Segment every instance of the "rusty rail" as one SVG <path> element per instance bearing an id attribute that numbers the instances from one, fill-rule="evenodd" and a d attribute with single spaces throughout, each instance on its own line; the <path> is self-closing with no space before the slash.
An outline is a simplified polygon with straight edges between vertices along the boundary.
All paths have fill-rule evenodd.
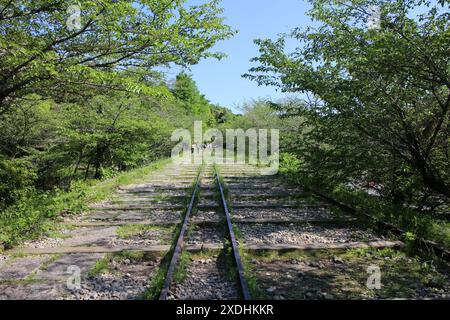
<path id="1" fill-rule="evenodd" d="M 191 198 L 188 208 L 186 212 L 181 230 L 179 235 L 177 241 L 168 270 L 166 275 L 164 284 L 159 297 L 159 300 L 167 300 L 167 296 L 172 283 L 177 264 L 182 253 L 184 245 L 184 240 L 189 224 L 192 212 L 199 187 L 200 178 L 202 171 L 201 169 L 197 176 L 194 189 Z"/>
<path id="2" fill-rule="evenodd" d="M 229 212 L 222 185 L 220 181 L 220 176 L 216 168 L 214 168 L 215 175 L 219 189 L 220 193 L 221 201 L 222 206 L 226 216 L 226 220 L 229 234 L 233 253 L 234 260 L 237 272 L 238 278 L 239 283 L 243 299 L 246 300 L 250 300 L 251 296 L 249 291 L 248 284 L 245 278 L 244 268 L 243 267 L 240 254 L 238 248 L 238 246 L 232 225 L 231 216 Z"/>

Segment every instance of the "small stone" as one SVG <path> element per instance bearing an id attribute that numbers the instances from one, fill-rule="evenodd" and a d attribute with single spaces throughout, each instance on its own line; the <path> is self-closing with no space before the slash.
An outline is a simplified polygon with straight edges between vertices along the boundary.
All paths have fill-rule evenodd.
<path id="1" fill-rule="evenodd" d="M 272 293 L 276 291 L 276 287 L 271 287 L 266 290 L 268 293 Z"/>
<path id="2" fill-rule="evenodd" d="M 130 264 L 131 262 L 131 260 L 129 259 L 125 259 L 124 262 L 126 264 Z"/>
<path id="3" fill-rule="evenodd" d="M 333 262 L 337 264 L 344 264 L 344 260 L 342 258 L 335 256 L 333 258 Z"/>

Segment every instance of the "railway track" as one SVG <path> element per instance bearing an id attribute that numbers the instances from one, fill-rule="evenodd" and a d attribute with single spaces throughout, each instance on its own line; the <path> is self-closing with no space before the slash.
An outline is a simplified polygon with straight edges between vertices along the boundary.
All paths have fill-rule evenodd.
<path id="1" fill-rule="evenodd" d="M 280 181 L 272 177 L 260 177 L 256 167 L 246 166 L 207 166 L 197 177 L 191 198 L 167 273 L 159 299 L 242 299 L 247 300 L 252 298 L 246 277 L 252 267 L 248 265 L 246 273 L 241 252 L 292 251 L 312 251 L 360 249 L 365 248 L 397 248 L 403 245 L 400 241 L 389 241 L 352 226 L 355 221 L 353 217 L 337 214 L 330 210 L 330 205 L 317 198 L 312 199 L 300 190 L 290 190 Z M 174 275 L 180 263 L 183 250 L 193 252 L 193 245 L 201 254 L 191 256 L 184 271 L 183 278 L 175 282 Z M 215 289 L 214 281 L 224 284 Z M 238 231 L 240 239 L 235 236 Z M 213 266 L 204 267 L 209 264 Z"/>
<path id="2" fill-rule="evenodd" d="M 306 194 L 301 190 L 287 185 L 276 177 L 262 177 L 256 167 L 245 165 L 219 165 L 217 169 L 206 168 L 204 178 L 212 175 L 216 182 L 216 198 L 212 199 L 212 187 L 209 181 L 200 183 L 201 191 L 192 221 L 194 231 L 189 233 L 187 251 L 197 251 L 189 246 L 196 245 L 205 256 L 208 251 L 220 250 L 233 259 L 231 266 L 213 256 L 213 264 L 228 268 L 228 275 L 232 274 L 239 295 L 228 295 L 201 294 L 219 289 L 210 286 L 208 279 L 222 281 L 206 272 L 204 266 L 194 254 L 186 271 L 185 280 L 172 284 L 168 290 L 170 299 L 247 299 L 258 298 L 281 299 L 327 299 L 377 296 L 381 297 L 385 294 L 367 288 L 365 279 L 356 284 L 348 279 L 354 268 L 358 270 L 359 276 L 367 276 L 366 269 L 375 266 L 385 270 L 394 268 L 398 263 L 412 264 L 411 259 L 402 253 L 404 243 L 396 239 L 370 230 L 359 220 L 313 194 Z M 219 236 L 216 228 L 222 220 L 223 231 Z M 330 283 L 342 281 L 342 286 L 330 287 Z M 250 290 L 246 277 L 250 277 L 253 282 Z M 410 278 L 412 287 L 417 279 Z M 218 214 L 217 201 L 222 209 Z M 228 240 L 221 243 L 221 237 Z M 197 241 L 190 241 L 193 236 Z"/>
<path id="3" fill-rule="evenodd" d="M 117 195 L 109 201 L 91 207 L 90 211 L 82 217 L 66 222 L 71 226 L 65 233 L 68 237 L 55 244 L 32 243 L 11 253 L 19 257 L 0 264 L 0 281 L 29 281 L 22 284 L 0 283 L 0 298 L 13 299 L 31 298 L 80 299 L 132 299 L 141 297 L 151 290 L 151 297 L 163 300 L 208 299 L 311 299 L 424 297 L 439 298 L 450 292 L 448 271 L 428 269 L 415 258 L 403 253 L 403 243 L 396 238 L 371 231 L 359 220 L 319 197 L 287 184 L 276 176 L 261 176 L 258 167 L 247 165 L 204 165 L 200 171 L 197 165 L 178 166 L 172 165 L 151 175 L 147 182 L 119 189 Z M 66 288 L 66 268 L 70 265 L 80 266 L 83 277 L 81 290 L 71 291 Z M 377 266 L 381 269 L 386 290 L 378 291 L 366 288 L 367 268 Z M 99 265 L 105 267 L 105 271 L 95 272 Z M 433 279 L 432 284 L 417 286 Z M 156 281 L 160 272 L 163 282 Z"/>
<path id="4" fill-rule="evenodd" d="M 210 179 L 206 184 L 201 184 L 201 172 L 198 176 L 191 196 L 191 200 L 186 212 L 183 224 L 176 243 L 159 299 L 162 300 L 181 298 L 192 299 L 195 297 L 199 298 L 229 298 L 249 300 L 251 298 L 247 282 L 245 277 L 238 246 L 234 232 L 230 214 L 219 175 L 215 168 L 208 166 L 204 170 L 208 176 L 213 170 L 213 181 L 215 181 L 215 187 Z M 206 259 L 200 259 L 200 264 L 193 259 L 194 268 L 212 269 L 210 270 L 202 270 L 200 276 L 196 275 L 196 283 L 200 285 L 199 292 L 195 293 L 191 292 L 192 280 L 187 280 L 189 287 L 174 283 L 174 275 L 180 262 L 183 249 L 185 245 L 185 238 L 189 239 L 188 231 L 190 227 L 200 226 L 199 221 L 192 218 L 195 202 L 200 188 L 206 189 L 210 197 L 214 194 L 214 191 L 218 193 L 220 200 L 216 205 L 211 203 L 201 206 L 204 208 L 213 209 L 217 215 L 221 215 L 219 207 L 223 210 L 225 225 L 221 233 L 219 227 L 215 230 L 218 234 L 216 240 L 221 241 L 224 245 L 216 247 L 220 250 L 220 255 L 214 254 Z M 218 281 L 221 285 L 213 292 L 208 292 L 207 288 L 208 284 L 211 280 L 217 283 L 211 283 L 216 286 Z M 223 219 L 217 219 L 209 222 L 213 224 L 220 225 Z M 201 296 L 206 292 L 213 296 Z M 227 263 L 231 257 L 232 263 L 227 265 Z M 202 285 L 207 286 L 202 290 Z M 189 225 L 193 220 L 193 226 Z M 234 275 L 237 281 L 233 281 Z M 202 246 L 203 251 L 206 246 Z M 227 252 L 228 247 L 231 252 Z"/>

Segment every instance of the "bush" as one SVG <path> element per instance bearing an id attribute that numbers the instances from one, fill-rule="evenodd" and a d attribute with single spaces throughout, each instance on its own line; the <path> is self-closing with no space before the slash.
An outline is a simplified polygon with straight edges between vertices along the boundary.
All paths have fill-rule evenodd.
<path id="1" fill-rule="evenodd" d="M 41 192 L 31 189 L 21 195 L 21 199 L 14 204 L 3 210 L 0 214 L 0 242 L 6 247 L 10 247 L 19 243 L 27 239 L 31 239 L 39 236 L 49 230 L 52 226 L 55 218 L 64 214 L 75 213 L 80 213 L 85 207 L 85 195 L 86 197 L 85 187 L 78 183 L 72 186 L 70 190 L 65 192 L 60 190 Z"/>
<path id="2" fill-rule="evenodd" d="M 280 172 L 283 173 L 296 173 L 300 170 L 301 162 L 297 157 L 295 154 L 289 153 L 282 153 L 280 157 Z"/>
<path id="3" fill-rule="evenodd" d="M 34 172 L 27 168 L 26 162 L 13 161 L 4 159 L 0 155 L 0 210 L 5 208 L 10 205 L 19 200 L 26 190 L 30 189 L 36 176 Z"/>

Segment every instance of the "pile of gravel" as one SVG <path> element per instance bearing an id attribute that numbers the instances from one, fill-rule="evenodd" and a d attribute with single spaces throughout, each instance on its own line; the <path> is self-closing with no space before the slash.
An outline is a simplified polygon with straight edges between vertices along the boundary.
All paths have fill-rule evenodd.
<path id="1" fill-rule="evenodd" d="M 169 300 L 179 299 L 180 300 L 214 300 L 235 299 L 239 298 L 238 290 L 235 283 L 227 278 L 219 269 L 219 264 L 216 258 L 211 259 L 199 259 L 195 260 L 188 266 L 187 273 L 188 275 L 182 284 L 175 284 L 168 296 Z"/>
<path id="2" fill-rule="evenodd" d="M 326 228 L 318 226 L 305 225 L 301 226 L 292 224 L 288 225 L 270 224 L 255 224 L 251 225 L 245 224 L 237 224 L 241 232 L 243 240 L 247 245 L 252 244 L 264 244 L 268 245 L 277 244 L 305 244 L 328 243 L 344 243 L 360 241 L 374 241 L 381 239 L 368 231 L 354 228 Z"/>
<path id="3" fill-rule="evenodd" d="M 156 272 L 160 260 L 150 261 L 137 261 L 130 259 L 125 259 L 118 261 L 114 260 L 110 261 L 109 266 L 111 270 L 106 273 L 97 275 L 93 277 L 89 277 L 82 282 L 80 289 L 71 290 L 65 299 L 72 300 L 132 300 L 141 299 L 146 290 L 150 287 L 152 275 Z"/>
<path id="4" fill-rule="evenodd" d="M 222 228 L 218 226 L 207 226 L 203 225 L 201 226 L 196 226 L 194 230 L 191 231 L 188 237 L 187 242 L 189 244 L 194 244 L 194 245 L 207 243 L 210 244 L 223 244 L 224 240 L 224 233 Z"/>
<path id="5" fill-rule="evenodd" d="M 42 248 L 54 248 L 60 246 L 61 246 L 64 241 L 64 239 L 60 238 L 55 238 L 43 237 L 43 238 L 36 240 L 30 241 L 26 241 L 22 243 L 22 247 L 39 249 Z"/>
<path id="6" fill-rule="evenodd" d="M 193 220 L 197 222 L 204 221 L 214 221 L 218 222 L 221 221 L 224 215 L 218 210 L 200 210 L 193 216 Z"/>

